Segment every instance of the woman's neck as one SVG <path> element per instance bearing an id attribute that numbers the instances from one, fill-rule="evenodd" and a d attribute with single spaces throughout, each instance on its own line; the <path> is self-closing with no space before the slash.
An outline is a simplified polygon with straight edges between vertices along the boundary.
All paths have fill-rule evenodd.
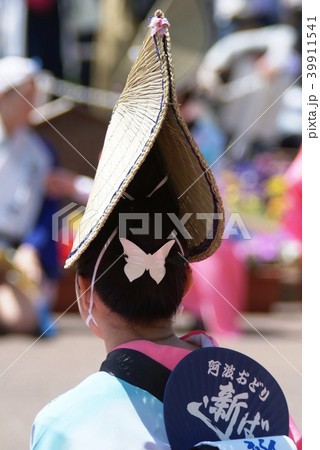
<path id="1" fill-rule="evenodd" d="M 147 340 L 156 344 L 182 348 L 189 350 L 196 350 L 198 347 L 185 341 L 179 339 L 173 330 L 171 321 L 160 321 L 148 327 L 136 325 L 129 325 L 127 322 L 124 327 L 118 323 L 103 330 L 103 337 L 107 354 L 114 349 L 114 348 L 136 340 Z"/>
<path id="2" fill-rule="evenodd" d="M 114 348 L 118 346 L 134 340 L 148 340 L 159 344 L 168 345 L 179 340 L 175 334 L 172 327 L 171 321 L 158 321 L 150 326 L 146 326 L 134 324 L 130 324 L 124 321 L 118 321 L 110 323 L 102 331 L 103 337 L 107 352 L 109 352 Z"/>

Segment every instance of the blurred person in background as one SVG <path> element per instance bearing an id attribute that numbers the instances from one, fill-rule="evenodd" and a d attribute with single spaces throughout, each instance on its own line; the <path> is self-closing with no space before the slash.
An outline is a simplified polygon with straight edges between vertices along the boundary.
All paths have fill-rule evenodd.
<path id="1" fill-rule="evenodd" d="M 201 91 L 214 102 L 218 112 L 219 122 L 229 138 L 230 150 L 227 154 L 237 161 L 258 148 L 264 148 L 281 142 L 281 133 L 278 121 L 279 112 L 282 106 L 281 97 L 301 72 L 301 59 L 299 55 L 299 31 L 293 25 L 278 22 L 281 16 L 277 9 L 271 8 L 269 12 L 261 2 L 244 2 L 243 11 L 238 11 L 236 16 L 230 19 L 230 23 L 235 24 L 235 30 L 223 36 L 209 49 L 197 73 L 197 83 Z"/>
<path id="2" fill-rule="evenodd" d="M 54 148 L 29 127 L 29 115 L 37 101 L 37 90 L 35 80 L 40 68 L 33 60 L 13 56 L 0 59 L 0 180 L 2 194 L 0 204 L 1 276 L 0 295 L 0 329 L 2 333 L 18 332 L 22 333 L 41 334 L 51 325 L 51 309 L 55 299 L 55 292 L 58 275 L 58 268 L 56 242 L 52 239 L 52 216 L 58 209 L 59 205 L 55 199 L 50 199 L 46 194 L 46 177 L 52 168 L 58 165 L 57 157 Z M 53 333 L 52 327 L 47 334 Z"/>

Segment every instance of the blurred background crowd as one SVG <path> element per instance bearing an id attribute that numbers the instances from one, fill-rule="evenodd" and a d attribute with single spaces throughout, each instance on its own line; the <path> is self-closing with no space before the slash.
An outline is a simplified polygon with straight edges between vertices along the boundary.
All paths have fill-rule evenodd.
<path id="1" fill-rule="evenodd" d="M 226 211 L 226 228 L 223 243 L 214 256 L 194 265 L 195 285 L 184 301 L 185 310 L 190 312 L 201 327 L 212 333 L 238 333 L 237 314 L 244 311 L 269 311 L 277 301 L 301 301 L 301 102 L 301 0 L 0 0 L 0 177 L 1 199 L 0 206 L 0 333 L 19 332 L 54 335 L 56 327 L 50 327 L 52 312 L 75 310 L 73 274 L 63 271 L 63 262 L 70 249 L 78 221 L 88 197 L 112 108 L 117 100 L 146 31 L 149 16 L 157 9 L 162 9 L 172 26 L 170 30 L 178 96 L 183 116 L 216 178 L 221 191 Z"/>

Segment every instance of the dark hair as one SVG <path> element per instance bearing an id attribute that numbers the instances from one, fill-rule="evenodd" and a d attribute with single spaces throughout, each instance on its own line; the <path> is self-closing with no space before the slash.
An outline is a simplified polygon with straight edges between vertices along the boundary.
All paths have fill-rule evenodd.
<path id="1" fill-rule="evenodd" d="M 169 319 L 175 313 L 183 297 L 186 281 L 186 273 L 187 245 L 182 235 L 176 230 L 177 236 L 184 252 L 184 257 L 180 256 L 181 250 L 176 241 L 172 247 L 165 263 L 166 274 L 158 285 L 146 270 L 141 277 L 130 282 L 123 270 L 126 262 L 122 245 L 119 239 L 119 230 L 103 256 L 96 274 L 95 289 L 102 301 L 112 310 L 133 323 L 149 324 L 159 319 Z M 167 242 L 169 236 L 175 228 L 167 213 L 172 212 L 178 215 L 178 208 L 167 182 L 149 198 L 145 198 L 145 194 L 151 192 L 157 184 L 163 177 L 163 173 L 158 169 L 155 176 L 154 168 L 150 167 L 150 158 L 148 157 L 135 181 L 140 188 L 135 188 L 134 184 L 130 184 L 127 191 L 133 196 L 142 188 L 138 182 L 142 175 L 146 175 L 145 168 L 152 169 L 153 175 L 149 181 L 144 177 L 145 193 L 134 200 L 121 199 L 104 226 L 85 252 L 79 259 L 77 265 L 77 272 L 91 281 L 95 264 L 104 245 L 112 233 L 119 226 L 119 214 L 124 213 L 146 213 L 149 220 L 149 228 L 148 233 L 143 235 L 133 234 L 130 230 L 141 227 L 141 220 L 131 219 L 126 221 L 126 238 L 138 246 L 146 253 L 154 253 Z M 161 238 L 157 238 L 154 233 L 155 220 L 159 221 L 160 216 L 162 229 Z"/>

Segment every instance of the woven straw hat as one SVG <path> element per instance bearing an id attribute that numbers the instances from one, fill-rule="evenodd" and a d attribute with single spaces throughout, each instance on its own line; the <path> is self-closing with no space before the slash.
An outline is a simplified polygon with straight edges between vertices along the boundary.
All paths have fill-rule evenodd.
<path id="1" fill-rule="evenodd" d="M 159 18 L 160 26 L 149 30 L 136 61 L 131 69 L 124 89 L 113 111 L 111 120 L 107 130 L 103 149 L 91 193 L 71 252 L 65 264 L 66 269 L 71 267 L 98 234 L 144 161 L 150 151 L 159 152 L 171 188 L 178 202 L 180 219 L 187 213 L 192 216 L 185 222 L 185 227 L 193 238 L 187 240 L 190 262 L 202 260 L 211 255 L 220 244 L 224 226 L 224 214 L 221 198 L 212 173 L 192 137 L 180 113 L 176 96 L 169 33 L 166 19 L 161 11 L 157 10 L 153 18 Z M 219 218 L 212 216 L 218 212 Z"/>

